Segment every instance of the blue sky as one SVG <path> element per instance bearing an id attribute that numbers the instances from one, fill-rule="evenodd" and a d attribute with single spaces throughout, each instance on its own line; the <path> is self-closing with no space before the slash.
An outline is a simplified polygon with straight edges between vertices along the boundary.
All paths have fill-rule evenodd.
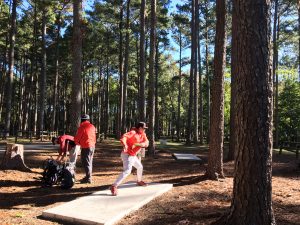
<path id="1" fill-rule="evenodd" d="M 170 53 L 174 59 L 175 60 L 179 60 L 179 46 L 173 41 L 171 37 L 171 32 L 169 35 L 170 42 L 172 47 L 176 49 L 175 51 L 171 51 Z M 176 4 L 181 4 L 184 2 L 177 0 L 172 0 L 170 4 L 169 13 L 171 13 L 175 11 L 176 9 Z M 91 6 L 93 5 L 94 1 L 95 0 L 85 0 L 83 4 L 84 10 L 91 10 Z M 182 57 L 190 57 L 190 49 L 185 49 L 187 50 L 183 50 L 182 55 Z M 184 67 L 183 70 L 189 70 L 189 65 L 188 65 Z"/>
<path id="2" fill-rule="evenodd" d="M 165 54 L 171 54 L 175 61 L 179 59 L 179 46 L 176 44 L 174 42 L 171 37 L 171 34 L 169 34 L 169 37 L 171 45 L 175 50 L 171 51 L 170 49 L 171 52 L 165 52 Z M 286 50 L 288 49 L 285 45 L 285 48 L 280 49 L 279 54 L 280 59 L 284 54 L 286 54 L 292 56 L 294 56 L 299 53 L 298 52 L 296 53 L 290 50 Z M 183 4 L 183 1 L 176 0 L 172 0 L 170 4 L 169 13 L 174 12 L 176 9 L 176 4 Z M 83 4 L 84 10 L 91 10 L 91 6 L 92 6 L 95 0 L 83 0 Z M 22 3 L 22 5 L 17 8 L 18 14 L 19 16 L 21 13 L 20 7 L 21 8 L 25 9 L 30 6 L 29 5 L 27 1 L 28 0 L 23 0 Z M 187 49 L 182 52 L 183 57 L 190 57 L 190 49 Z M 185 71 L 189 69 L 189 65 L 186 65 L 184 69 Z M 289 17 L 284 17 L 287 19 L 289 19 Z M 285 52 L 288 51 L 290 52 Z"/>

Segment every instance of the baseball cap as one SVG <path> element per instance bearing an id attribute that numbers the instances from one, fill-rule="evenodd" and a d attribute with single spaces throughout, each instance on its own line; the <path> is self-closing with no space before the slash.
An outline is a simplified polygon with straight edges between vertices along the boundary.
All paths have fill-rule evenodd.
<path id="1" fill-rule="evenodd" d="M 137 126 L 135 127 L 137 128 L 141 128 L 139 127 L 146 129 L 148 128 L 145 122 L 138 122 Z"/>
<path id="2" fill-rule="evenodd" d="M 90 116 L 88 114 L 84 114 L 81 116 L 81 120 L 90 120 Z"/>

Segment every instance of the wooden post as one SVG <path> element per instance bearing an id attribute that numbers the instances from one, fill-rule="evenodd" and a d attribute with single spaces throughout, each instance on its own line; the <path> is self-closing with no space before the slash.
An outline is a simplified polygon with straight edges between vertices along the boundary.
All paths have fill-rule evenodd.
<path id="1" fill-rule="evenodd" d="M 25 165 L 24 160 L 24 155 L 23 157 L 24 150 L 24 146 L 20 144 L 7 144 L 6 147 L 6 151 L 3 157 L 0 167 L 2 169 L 10 169 L 23 171 L 28 172 L 32 171 Z"/>

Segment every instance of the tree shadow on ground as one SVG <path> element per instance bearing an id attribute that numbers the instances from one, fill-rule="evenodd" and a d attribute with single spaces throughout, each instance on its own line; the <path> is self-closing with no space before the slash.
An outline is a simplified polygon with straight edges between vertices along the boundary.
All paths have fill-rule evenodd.
<path id="1" fill-rule="evenodd" d="M 196 175 L 198 176 L 193 176 L 183 177 L 172 179 L 160 181 L 159 183 L 172 183 L 174 187 L 190 185 L 194 184 L 207 180 L 207 177 L 204 175 Z"/>
<path id="2" fill-rule="evenodd" d="M 276 221 L 278 225 L 282 224 L 283 225 L 299 225 L 300 223 L 300 204 L 284 204 L 283 202 L 273 201 L 273 205 L 275 216 Z"/>
<path id="3" fill-rule="evenodd" d="M 67 222 L 61 219 L 55 219 L 45 218 L 41 215 L 36 217 L 41 220 L 55 222 L 59 224 L 66 225 L 74 225 L 74 222 Z"/>
<path id="4" fill-rule="evenodd" d="M 75 199 L 79 197 L 85 196 L 91 194 L 96 191 L 106 190 L 109 189 L 110 185 L 102 185 L 102 186 L 71 188 L 73 189 L 63 189 L 58 186 L 50 187 L 36 187 L 28 189 L 24 192 L 12 193 L 0 193 L 1 198 L 0 199 L 0 209 L 11 209 L 24 204 L 28 205 L 33 205 L 38 207 L 51 205 L 60 202 L 67 202 Z M 28 181 L 26 184 L 29 185 Z M 35 182 L 37 181 L 32 181 Z"/>
<path id="5" fill-rule="evenodd" d="M 171 196 L 163 201 L 155 202 L 151 202 L 146 206 L 145 206 L 139 211 L 143 213 L 143 217 L 139 217 L 135 220 L 133 224 L 153 225 L 194 224 L 209 224 L 216 220 L 227 212 L 229 208 L 226 204 L 230 201 L 230 196 L 225 196 L 224 194 L 217 191 L 209 190 L 199 190 L 198 193 L 191 192 L 186 195 L 182 196 Z M 125 220 L 121 221 L 116 225 L 121 225 L 126 223 L 126 217 Z M 218 202 L 218 204 L 214 204 L 210 205 L 209 202 L 215 203 Z M 150 215 L 148 212 L 156 212 Z M 180 207 L 175 207 L 174 204 L 175 204 Z"/>
<path id="6" fill-rule="evenodd" d="M 7 180 L 0 180 L 0 187 L 27 187 L 38 186 L 40 183 L 41 182 L 37 180 L 35 181 L 23 181 Z"/>

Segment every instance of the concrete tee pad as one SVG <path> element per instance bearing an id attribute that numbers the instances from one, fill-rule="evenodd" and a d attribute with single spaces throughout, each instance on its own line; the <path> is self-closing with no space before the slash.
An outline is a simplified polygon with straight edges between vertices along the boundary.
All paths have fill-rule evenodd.
<path id="1" fill-rule="evenodd" d="M 170 190 L 174 186 L 170 184 L 149 183 L 149 185 L 145 187 L 136 186 L 135 182 L 130 182 L 118 187 L 118 196 L 112 196 L 109 190 L 100 191 L 84 197 L 81 197 L 77 199 L 53 208 L 43 211 L 42 216 L 46 218 L 68 222 L 75 224 L 97 224 L 110 225 L 115 223 L 119 220 L 133 211 L 138 209 L 158 196 Z"/>
<path id="2" fill-rule="evenodd" d="M 203 161 L 200 158 L 193 154 L 176 153 L 173 153 L 173 157 L 174 156 L 176 160 L 181 160 L 196 161 Z"/>

